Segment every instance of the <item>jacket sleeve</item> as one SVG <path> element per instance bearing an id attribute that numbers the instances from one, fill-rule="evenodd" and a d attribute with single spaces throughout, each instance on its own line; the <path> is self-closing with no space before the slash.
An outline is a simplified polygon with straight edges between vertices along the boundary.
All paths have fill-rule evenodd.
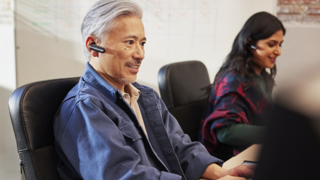
<path id="1" fill-rule="evenodd" d="M 68 161 L 81 177 L 86 180 L 96 180 L 117 179 L 130 180 L 141 179 L 180 180 L 182 176 L 166 172 L 159 172 L 155 167 L 139 165 L 140 157 L 127 143 L 127 139 L 125 138 L 124 129 L 135 125 L 129 124 L 121 129 L 97 106 L 95 102 L 89 99 L 84 99 L 86 100 L 79 101 L 73 109 L 66 123 L 59 123 L 59 114 L 56 119 L 55 132 L 60 131 L 60 133 L 56 137 L 57 144 L 61 149 Z M 126 138 L 131 138 L 132 145 L 142 137 L 136 132 L 130 132 L 136 134 Z"/>
<path id="2" fill-rule="evenodd" d="M 210 155 L 203 145 L 197 141 L 191 142 L 190 137 L 184 133 L 180 126 L 178 122 L 171 114 L 166 107 L 162 100 L 158 97 L 160 102 L 162 111 L 162 116 L 166 130 L 176 154 L 180 162 L 182 169 L 184 172 L 187 179 L 199 179 L 202 175 L 206 169 L 209 164 L 215 163 L 221 166 L 223 163 L 223 161 Z"/>
<path id="3" fill-rule="evenodd" d="M 212 89 L 209 101 L 212 105 L 210 107 L 213 109 L 207 109 L 208 113 L 209 112 L 203 123 L 201 132 L 203 144 L 209 144 L 210 148 L 215 148 L 218 143 L 216 132 L 217 129 L 235 124 L 251 124 L 251 117 L 256 114 L 262 112 L 264 108 L 268 105 L 268 100 L 262 94 L 257 87 L 253 84 L 250 88 L 246 89 L 248 82 L 239 80 L 235 76 L 226 76 L 217 84 Z"/>
<path id="4" fill-rule="evenodd" d="M 259 143 L 260 145 L 263 141 L 265 132 L 267 127 L 263 126 L 259 126 L 243 124 L 232 124 L 232 125 L 225 127 L 220 128 L 216 130 L 217 138 L 219 141 L 225 144 L 236 146 L 247 146 L 253 144 Z"/>

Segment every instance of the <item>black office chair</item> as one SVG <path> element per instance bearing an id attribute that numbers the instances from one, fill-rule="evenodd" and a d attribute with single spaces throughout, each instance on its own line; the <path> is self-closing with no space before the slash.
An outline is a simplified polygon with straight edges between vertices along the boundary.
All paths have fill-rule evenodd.
<path id="1" fill-rule="evenodd" d="M 185 133 L 189 135 L 192 141 L 197 140 L 200 122 L 206 106 L 210 92 L 208 92 L 206 88 L 210 85 L 210 82 L 208 72 L 205 66 L 202 62 L 198 61 L 186 61 L 169 64 L 164 66 L 159 70 L 158 77 L 158 82 L 161 96 L 170 113 L 177 119 L 181 127 Z"/>
<path id="2" fill-rule="evenodd" d="M 54 144 L 53 122 L 54 116 L 64 98 L 71 89 L 76 85 L 79 80 L 79 76 L 75 78 L 57 79 L 31 83 L 18 88 L 14 91 L 9 100 L 9 109 L 12 123 L 16 139 L 18 152 L 20 159 L 20 164 L 23 169 L 24 175 L 21 179 L 32 180 L 61 180 L 61 179 L 57 171 L 57 167 L 58 157 L 55 151 Z"/>

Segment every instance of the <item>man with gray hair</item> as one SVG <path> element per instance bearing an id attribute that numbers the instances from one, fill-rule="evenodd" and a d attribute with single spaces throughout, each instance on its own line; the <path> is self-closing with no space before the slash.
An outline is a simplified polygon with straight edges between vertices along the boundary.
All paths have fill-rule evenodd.
<path id="1" fill-rule="evenodd" d="M 82 32 L 84 48 L 88 61 L 84 72 L 77 85 L 68 93 L 56 115 L 54 123 L 56 149 L 60 158 L 58 167 L 58 171 L 62 179 L 112 180 L 123 179 L 136 179 L 140 180 L 151 179 L 176 180 L 197 179 L 201 177 L 212 179 L 244 179 L 236 176 L 248 177 L 252 175 L 252 170 L 246 166 L 240 166 L 228 171 L 221 168 L 222 161 L 209 155 L 206 149 L 198 142 L 191 142 L 189 136 L 184 134 L 176 120 L 169 112 L 157 93 L 152 89 L 135 82 L 141 63 L 144 58 L 144 47 L 146 39 L 142 22 L 142 10 L 138 5 L 129 0 L 100 0 L 90 8 L 82 23 Z"/>

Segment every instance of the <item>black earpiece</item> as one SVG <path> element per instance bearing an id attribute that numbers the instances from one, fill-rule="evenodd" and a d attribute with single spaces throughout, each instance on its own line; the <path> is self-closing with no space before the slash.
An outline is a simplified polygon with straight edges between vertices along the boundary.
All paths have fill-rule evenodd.
<path id="1" fill-rule="evenodd" d="M 97 52 L 104 53 L 105 51 L 105 49 L 101 47 L 97 46 L 93 44 L 90 44 L 89 47 L 89 49 Z"/>
<path id="2" fill-rule="evenodd" d="M 250 45 L 251 48 L 255 50 L 258 48 L 254 45 Z"/>

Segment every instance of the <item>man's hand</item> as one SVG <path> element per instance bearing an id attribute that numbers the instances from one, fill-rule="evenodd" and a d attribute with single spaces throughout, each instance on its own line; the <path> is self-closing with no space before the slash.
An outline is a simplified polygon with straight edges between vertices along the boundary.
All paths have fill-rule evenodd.
<path id="1" fill-rule="evenodd" d="M 210 164 L 207 168 L 202 177 L 209 179 L 215 180 L 219 179 L 220 180 L 244 180 L 247 178 L 252 178 L 254 174 L 254 170 L 255 166 L 243 165 L 241 165 L 229 170 L 226 170 L 222 168 L 216 164 Z"/>
<path id="2" fill-rule="evenodd" d="M 247 165 L 240 165 L 236 167 L 227 171 L 227 175 L 240 177 L 251 178 L 252 178 L 254 174 L 254 170 L 255 166 Z"/>
<path id="3" fill-rule="evenodd" d="M 228 176 L 225 176 L 221 178 L 217 179 L 220 180 L 246 180 L 246 178 L 240 177 L 231 176 L 227 175 Z"/>

